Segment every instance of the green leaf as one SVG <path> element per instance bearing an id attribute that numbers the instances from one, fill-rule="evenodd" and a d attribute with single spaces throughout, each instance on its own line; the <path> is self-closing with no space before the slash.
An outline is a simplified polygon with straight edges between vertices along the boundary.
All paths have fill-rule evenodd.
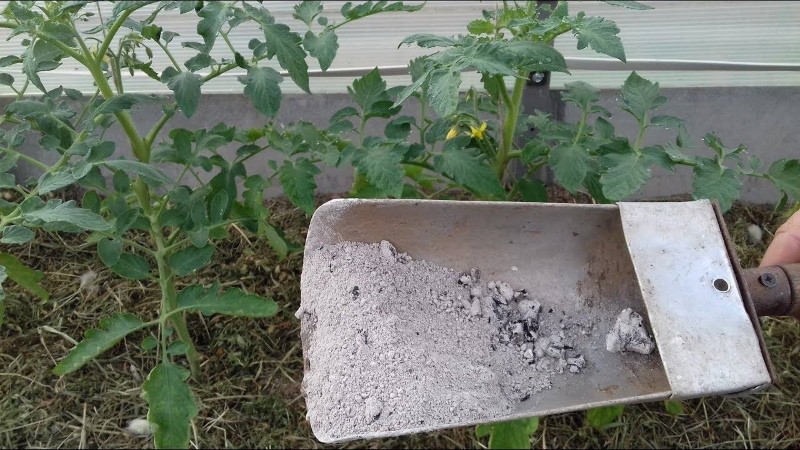
<path id="1" fill-rule="evenodd" d="M 398 150 L 394 147 L 384 145 L 365 149 L 354 155 L 354 164 L 359 171 L 364 174 L 371 184 L 378 189 L 383 196 L 389 197 L 400 198 L 403 190 L 404 169 L 401 163 L 403 159 L 403 152 Z"/>
<path id="2" fill-rule="evenodd" d="M 323 11 L 323 7 L 320 1 L 303 0 L 300 4 L 296 4 L 293 9 L 294 9 L 293 17 L 303 22 L 310 27 L 314 19 Z"/>
<path id="3" fill-rule="evenodd" d="M 2 283 L 6 280 L 7 276 L 6 271 L 4 266 L 0 265 L 0 327 L 3 324 L 5 315 L 5 299 L 6 295 Z"/>
<path id="4" fill-rule="evenodd" d="M 649 10 L 654 9 L 654 7 L 640 3 L 635 1 L 625 0 L 604 0 L 604 2 L 610 5 L 622 7 L 635 10 Z"/>
<path id="5" fill-rule="evenodd" d="M 143 396 L 147 402 L 149 407 L 147 419 L 150 423 L 155 425 L 154 438 L 154 444 L 156 448 L 188 448 L 190 436 L 190 425 L 193 418 L 197 416 L 199 411 L 192 393 L 186 382 L 189 376 L 188 371 L 168 361 L 163 361 L 152 370 L 143 385 Z"/>
<path id="6" fill-rule="evenodd" d="M 387 138 L 402 140 L 407 138 L 411 131 L 411 126 L 417 122 L 413 116 L 405 116 L 405 115 L 396 118 L 387 123 L 384 129 L 384 133 Z"/>
<path id="7" fill-rule="evenodd" d="M 238 77 L 238 80 L 245 85 L 244 91 L 244 95 L 252 100 L 257 110 L 268 117 L 274 117 L 277 113 L 280 107 L 282 95 L 279 85 L 283 80 L 283 77 L 274 69 L 266 67 L 254 67 L 252 66 L 248 68 L 247 75 Z"/>
<path id="8" fill-rule="evenodd" d="M 510 421 L 479 425 L 475 428 L 477 437 L 482 437 L 489 436 L 488 449 L 531 449 L 531 436 L 538 430 L 539 420 L 536 416 L 531 418 L 519 419 Z"/>
<path id="9" fill-rule="evenodd" d="M 781 159 L 772 163 L 768 171 L 769 178 L 775 185 L 779 189 L 800 202 L 800 160 Z"/>
<path id="10" fill-rule="evenodd" d="M 647 113 L 652 110 L 666 103 L 666 97 L 659 95 L 659 85 L 641 77 L 634 71 L 625 81 L 622 88 L 619 107 L 633 116 L 638 122 L 644 123 Z"/>
<path id="11" fill-rule="evenodd" d="M 360 106 L 365 115 L 371 110 L 375 104 L 387 101 L 392 101 L 386 92 L 386 83 L 382 78 L 376 67 L 361 78 L 354 80 L 352 86 L 346 87 L 349 93 L 357 105 Z"/>
<path id="12" fill-rule="evenodd" d="M 11 254 L 0 252 L 0 266 L 5 268 L 5 275 L 24 289 L 43 300 L 49 300 L 49 295 L 39 283 L 44 277 L 44 273 L 40 271 L 32 269 L 24 265 L 21 261 Z"/>
<path id="13" fill-rule="evenodd" d="M 0 85 L 11 86 L 12 86 L 14 82 L 14 78 L 12 75 L 5 73 L 0 73 Z"/>
<path id="14" fill-rule="evenodd" d="M 540 180 L 524 178 L 517 181 L 517 188 L 521 195 L 522 201 L 527 202 L 547 202 L 549 198 L 545 185 Z"/>
<path id="15" fill-rule="evenodd" d="M 207 245 L 199 248 L 193 246 L 184 248 L 170 256 L 168 260 L 168 264 L 175 274 L 179 276 L 185 276 L 206 265 L 211 259 L 215 251 L 215 247 L 211 245 Z"/>
<path id="16" fill-rule="evenodd" d="M 122 253 L 119 258 L 116 264 L 109 266 L 111 270 L 119 275 L 129 279 L 138 280 L 148 278 L 150 275 L 150 264 L 146 259 L 138 255 L 130 253 Z"/>
<path id="17" fill-rule="evenodd" d="M 49 171 L 41 176 L 38 182 L 39 190 L 39 194 L 45 194 L 59 189 L 72 184 L 77 181 L 73 174 L 67 171 L 50 173 Z"/>
<path id="18" fill-rule="evenodd" d="M 166 82 L 169 88 L 174 92 L 177 104 L 183 112 L 188 119 L 194 114 L 199 104 L 202 81 L 199 75 L 189 72 L 178 72 L 174 67 L 168 67 L 162 74 L 161 79 Z"/>
<path id="19" fill-rule="evenodd" d="M 450 177 L 470 190 L 480 195 L 499 197 L 504 196 L 504 189 L 491 167 L 484 162 L 476 150 L 463 147 L 471 140 L 466 136 L 461 136 L 447 142 L 441 154 L 435 155 L 433 164 L 435 170 Z"/>
<path id="20" fill-rule="evenodd" d="M 215 60 L 211 56 L 206 53 L 199 53 L 194 56 L 186 61 L 184 65 L 188 70 L 192 72 L 196 72 L 200 70 L 215 64 Z"/>
<path id="21" fill-rule="evenodd" d="M 732 206 L 733 201 L 739 197 L 740 192 L 742 185 L 735 171 L 731 169 L 721 167 L 714 162 L 709 162 L 694 167 L 693 196 L 696 199 L 704 198 L 717 201 L 723 213 Z"/>
<path id="22" fill-rule="evenodd" d="M 383 12 L 414 12 L 420 10 L 425 4 L 424 2 L 417 5 L 405 5 L 402 1 L 391 3 L 384 1 L 372 2 L 374 1 L 367 1 L 352 8 L 352 2 L 348 2 L 343 5 L 341 9 L 341 14 L 347 19 L 354 20 L 366 17 L 375 14 Z"/>
<path id="23" fill-rule="evenodd" d="M 133 105 L 148 99 L 148 96 L 143 94 L 127 93 L 123 94 L 118 94 L 103 102 L 94 112 L 95 115 L 116 113 L 122 111 L 131 109 Z"/>
<path id="24" fill-rule="evenodd" d="M 460 72 L 456 72 L 449 69 L 437 69 L 431 72 L 428 92 L 430 104 L 434 111 L 442 117 L 447 117 L 455 113 L 458 105 L 459 97 L 459 88 L 462 81 Z"/>
<path id="25" fill-rule="evenodd" d="M 242 317 L 259 318 L 270 317 L 277 312 L 278 306 L 273 300 L 246 293 L 237 288 L 229 289 L 220 294 L 216 285 L 206 290 L 197 284 L 183 289 L 178 295 L 177 302 L 177 308 L 185 310 L 196 310 L 205 315 L 220 314 Z"/>
<path id="26" fill-rule="evenodd" d="M 127 174 L 123 171 L 119 169 L 112 177 L 112 185 L 117 192 L 124 193 L 128 192 L 130 189 L 131 181 Z"/>
<path id="27" fill-rule="evenodd" d="M 203 8 L 196 14 L 202 18 L 197 25 L 197 33 L 203 37 L 205 45 L 206 53 L 210 52 L 214 45 L 217 36 L 221 30 L 222 26 L 227 20 L 231 12 L 231 4 L 227 2 L 215 1 L 204 2 Z"/>
<path id="28" fill-rule="evenodd" d="M 74 201 L 69 201 L 53 207 L 48 206 L 33 211 L 25 212 L 23 216 L 25 220 L 37 222 L 40 221 L 47 223 L 57 223 L 62 222 L 71 224 L 86 230 L 99 231 L 104 231 L 111 228 L 109 224 L 101 217 L 94 213 L 88 210 L 76 207 Z"/>
<path id="29" fill-rule="evenodd" d="M 584 112 L 588 112 L 593 104 L 599 100 L 599 91 L 592 86 L 582 81 L 573 82 L 565 84 L 565 89 L 561 95 L 562 100 L 575 104 Z"/>
<path id="30" fill-rule="evenodd" d="M 515 66 L 519 69 L 528 72 L 544 72 L 548 71 L 569 73 L 566 62 L 563 55 L 557 50 L 550 45 L 538 42 L 522 41 L 511 41 L 505 48 L 511 52 L 515 58 Z"/>
<path id="31" fill-rule="evenodd" d="M 493 23 L 488 20 L 482 19 L 478 19 L 470 22 L 467 26 L 467 30 L 472 34 L 477 34 L 475 35 L 484 34 L 491 34 L 495 32 L 495 28 Z"/>
<path id="32" fill-rule="evenodd" d="M 284 161 L 283 165 L 278 169 L 278 175 L 285 194 L 292 202 L 295 205 L 302 209 L 307 214 L 312 214 L 315 208 L 314 199 L 314 195 L 317 186 L 315 180 L 315 176 L 320 173 L 320 169 L 307 159 L 300 157 L 294 164 L 288 160 Z"/>
<path id="33" fill-rule="evenodd" d="M 15 175 L 10 173 L 0 173 L 0 188 L 12 188 L 16 186 Z"/>
<path id="34" fill-rule="evenodd" d="M 61 376 L 73 372 L 81 368 L 88 362 L 112 347 L 129 334 L 146 326 L 139 318 L 131 314 L 116 314 L 110 317 L 101 320 L 99 328 L 89 330 L 85 332 L 83 340 L 71 350 L 69 354 L 53 370 L 53 374 Z"/>
<path id="35" fill-rule="evenodd" d="M 138 175 L 155 186 L 163 184 L 170 184 L 174 181 L 153 165 L 135 161 L 121 160 L 115 160 L 105 161 L 100 164 L 110 168 L 125 172 L 129 174 L 133 174 Z"/>
<path id="36" fill-rule="evenodd" d="M 426 48 L 441 47 L 451 47 L 457 44 L 459 42 L 452 38 L 426 33 L 417 33 L 409 36 L 402 40 L 398 46 L 398 47 L 404 44 L 411 44 L 415 43 L 420 47 Z"/>
<path id="37" fill-rule="evenodd" d="M 318 60 L 322 71 L 326 71 L 331 65 L 337 53 L 339 46 L 338 41 L 338 37 L 332 29 L 327 28 L 317 35 L 311 31 L 306 32 L 303 42 L 304 47 L 308 51 L 310 55 Z"/>
<path id="38" fill-rule="evenodd" d="M 549 164 L 554 173 L 556 179 L 564 188 L 573 193 L 577 191 L 582 185 L 589 168 L 590 156 L 587 150 L 578 145 L 572 145 L 568 144 L 561 144 L 552 149 L 550 153 Z"/>
<path id="39" fill-rule="evenodd" d="M 678 128 L 684 126 L 684 120 L 677 117 L 666 115 L 661 115 L 657 116 L 653 116 L 650 120 L 650 125 L 657 126 L 667 128 Z"/>
<path id="40" fill-rule="evenodd" d="M 140 345 L 140 349 L 144 352 L 147 352 L 154 349 L 159 345 L 159 341 L 151 334 L 143 339 Z"/>
<path id="41" fill-rule="evenodd" d="M 119 238 L 104 238 L 97 242 L 97 250 L 99 258 L 106 266 L 111 267 L 115 265 L 119 261 L 123 248 L 123 241 Z"/>
<path id="42" fill-rule="evenodd" d="M 600 177 L 600 181 L 604 196 L 609 199 L 614 201 L 624 199 L 638 191 L 645 182 L 650 178 L 651 174 L 648 166 L 648 159 L 635 153 L 611 153 L 603 156 L 602 163 L 607 169 Z"/>
<path id="43" fill-rule="evenodd" d="M 271 58 L 275 55 L 281 67 L 288 71 L 289 75 L 296 84 L 307 93 L 310 93 L 308 73 L 308 67 L 305 59 L 306 53 L 301 46 L 302 40 L 298 34 L 290 31 L 289 27 L 283 24 L 269 23 L 261 23 L 266 41 L 267 53 L 267 58 Z"/>
<path id="44" fill-rule="evenodd" d="M 115 228 L 116 232 L 120 235 L 124 234 L 127 230 L 131 228 L 134 224 L 140 217 L 139 210 L 136 208 L 130 208 L 118 214 L 115 220 Z M 144 219 L 146 222 L 147 220 L 145 217 Z"/>
<path id="45" fill-rule="evenodd" d="M 616 421 L 622 414 L 624 410 L 624 405 L 614 405 L 612 406 L 608 406 L 589 409 L 586 414 L 587 422 L 594 428 L 600 430 L 606 429 Z"/>
<path id="46" fill-rule="evenodd" d="M 277 254 L 280 260 L 285 259 L 289 252 L 289 244 L 282 234 L 272 226 L 266 223 L 263 223 L 263 233 L 271 247 Z"/>
<path id="47" fill-rule="evenodd" d="M 582 11 L 578 16 L 573 28 L 573 33 L 577 39 L 577 48 L 580 50 L 589 46 L 595 51 L 618 59 L 624 62 L 626 61 L 625 55 L 622 43 L 620 39 L 617 35 L 620 31 L 614 22 L 600 17 L 586 17 Z"/>
<path id="48" fill-rule="evenodd" d="M 22 244 L 28 242 L 34 238 L 35 234 L 32 230 L 20 225 L 11 225 L 4 228 L 0 243 L 5 244 Z"/>
<path id="49" fill-rule="evenodd" d="M 664 406 L 667 413 L 673 416 L 680 416 L 685 414 L 683 403 L 681 401 L 673 400 L 664 400 Z"/>

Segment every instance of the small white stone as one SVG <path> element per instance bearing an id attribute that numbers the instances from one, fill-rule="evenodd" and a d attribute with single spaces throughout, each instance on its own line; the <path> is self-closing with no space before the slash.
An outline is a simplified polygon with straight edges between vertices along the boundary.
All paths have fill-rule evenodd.
<path id="1" fill-rule="evenodd" d="M 517 272 L 519 270 L 517 266 L 511 266 L 511 269 L 513 272 Z"/>
<path id="2" fill-rule="evenodd" d="M 474 316 L 480 316 L 481 314 L 481 302 L 479 298 L 475 298 L 470 306 L 469 310 L 471 315 Z"/>
<path id="3" fill-rule="evenodd" d="M 382 411 L 383 407 L 382 402 L 374 397 L 368 397 L 365 402 L 365 417 L 368 423 L 371 423 L 377 419 L 380 415 Z"/>
<path id="4" fill-rule="evenodd" d="M 383 239 L 380 243 L 380 248 L 381 254 L 383 258 L 392 262 L 397 262 L 397 251 L 395 247 L 389 242 Z"/>
<path id="5" fill-rule="evenodd" d="M 514 295 L 514 291 L 513 290 L 509 284 L 504 282 L 499 282 L 501 283 L 497 283 L 498 289 L 499 287 L 499 292 L 503 297 L 506 301 L 508 301 L 512 300 Z"/>
<path id="6" fill-rule="evenodd" d="M 755 224 L 750 224 L 747 228 L 748 233 L 750 240 L 753 244 L 761 244 L 763 237 L 763 232 L 762 228 Z"/>
<path id="7" fill-rule="evenodd" d="M 480 286 L 473 286 L 470 291 L 470 295 L 473 297 L 481 297 L 482 295 L 482 290 Z"/>
<path id="8" fill-rule="evenodd" d="M 525 350 L 523 354 L 523 357 L 527 359 L 533 359 L 534 354 L 533 349 L 529 348 Z"/>
<path id="9" fill-rule="evenodd" d="M 130 421 L 127 426 L 126 431 L 132 434 L 139 436 L 150 436 L 153 432 L 153 428 L 148 420 L 144 419 L 137 418 Z"/>
<path id="10" fill-rule="evenodd" d="M 620 314 L 617 319 L 613 328 L 609 332 L 606 337 L 606 350 L 612 352 L 622 352 L 631 351 L 642 354 L 650 354 L 655 348 L 655 344 L 645 328 L 643 317 L 629 308 L 625 308 Z"/>

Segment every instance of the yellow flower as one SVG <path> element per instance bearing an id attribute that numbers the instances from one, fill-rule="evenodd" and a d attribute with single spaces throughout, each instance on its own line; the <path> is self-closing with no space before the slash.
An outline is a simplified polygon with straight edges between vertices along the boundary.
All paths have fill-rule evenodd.
<path id="1" fill-rule="evenodd" d="M 455 138 L 458 134 L 458 130 L 456 126 L 453 126 L 448 133 L 446 137 L 446 140 L 449 140 Z"/>
<path id="2" fill-rule="evenodd" d="M 471 138 L 472 137 L 480 140 L 484 139 L 486 132 L 487 125 L 486 122 L 483 122 L 480 127 L 476 127 L 470 126 L 471 133 L 470 131 Z"/>

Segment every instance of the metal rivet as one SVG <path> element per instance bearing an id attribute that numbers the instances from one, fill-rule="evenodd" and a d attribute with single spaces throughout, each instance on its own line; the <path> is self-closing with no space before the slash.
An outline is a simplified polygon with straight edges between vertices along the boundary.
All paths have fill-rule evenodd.
<path id="1" fill-rule="evenodd" d="M 714 288 L 721 292 L 727 292 L 730 290 L 730 286 L 728 282 L 726 280 L 719 278 L 720 279 L 715 279 L 713 283 Z"/>
<path id="2" fill-rule="evenodd" d="M 759 282 L 763 285 L 768 288 L 773 288 L 777 286 L 778 282 L 777 277 L 773 273 L 767 272 L 759 275 Z"/>

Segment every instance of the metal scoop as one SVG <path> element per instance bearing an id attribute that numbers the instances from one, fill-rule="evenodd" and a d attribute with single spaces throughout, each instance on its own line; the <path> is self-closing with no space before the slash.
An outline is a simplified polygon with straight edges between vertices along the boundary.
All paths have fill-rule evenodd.
<path id="1" fill-rule="evenodd" d="M 400 252 L 449 268 L 479 267 L 488 279 L 503 280 L 541 292 L 568 314 L 588 314 L 607 319 L 606 326 L 625 307 L 642 313 L 658 349 L 646 358 L 608 352 L 603 346 L 585 349 L 585 360 L 595 362 L 591 376 L 553 378 L 552 387 L 520 402 L 512 413 L 487 420 L 491 422 L 552 414 L 616 404 L 753 392 L 767 387 L 776 379 L 761 334 L 758 315 L 800 315 L 800 265 L 741 270 L 719 210 L 710 201 L 621 203 L 608 205 L 550 204 L 535 203 L 336 199 L 321 206 L 313 215 L 307 236 L 306 253 L 321 246 L 346 241 L 374 243 L 389 239 Z M 310 425 L 321 442 L 340 442 L 362 438 L 376 438 L 473 425 L 470 421 L 450 420 L 404 429 L 383 429 L 366 432 L 320 433 L 312 418 Z M 308 359 L 310 346 L 325 336 L 316 336 L 311 319 L 301 314 L 301 330 L 306 369 L 324 370 Z M 358 384 L 358 373 L 352 373 L 351 381 Z"/>

